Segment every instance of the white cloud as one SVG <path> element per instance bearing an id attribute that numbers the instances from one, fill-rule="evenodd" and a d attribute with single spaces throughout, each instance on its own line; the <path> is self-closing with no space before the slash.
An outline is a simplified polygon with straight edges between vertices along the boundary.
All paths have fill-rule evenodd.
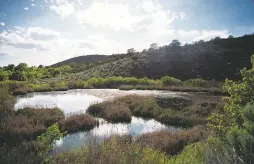
<path id="1" fill-rule="evenodd" d="M 31 6 L 35 7 L 35 4 L 31 4 Z"/>
<path id="2" fill-rule="evenodd" d="M 52 5 L 51 4 L 50 9 L 54 11 L 59 15 L 64 18 L 65 17 L 67 17 L 73 14 L 75 10 L 74 5 L 70 3 L 63 3 L 65 4 L 61 4 L 57 6 L 56 5 Z"/>
<path id="3" fill-rule="evenodd" d="M 15 26 L 13 30 L 8 30 L 8 32 L 4 31 L 0 33 L 0 43 L 4 44 L 2 45 L 11 46 L 16 48 L 27 49 L 34 49 L 39 51 L 43 51 L 49 49 L 44 45 L 46 45 L 45 42 L 49 40 L 57 39 L 61 36 L 60 35 L 59 33 L 49 29 L 45 29 L 38 27 L 30 27 L 26 29 L 23 29 L 25 28 Z"/>
<path id="4" fill-rule="evenodd" d="M 168 9 L 156 0 L 130 0 L 126 1 L 112 0 L 97 0 L 88 5 L 87 1 L 81 0 L 45 0 L 44 6 L 40 5 L 42 9 L 50 8 L 54 12 L 60 16 L 58 17 L 52 16 L 51 14 L 47 14 L 36 22 L 43 22 L 43 27 L 30 27 L 26 28 L 18 27 L 14 27 L 14 29 L 0 32 L 0 44 L 2 44 L 1 51 L 11 54 L 16 58 L 7 57 L 18 62 L 23 61 L 33 65 L 35 61 L 39 64 L 49 64 L 75 56 L 89 54 L 110 54 L 119 52 L 124 53 L 129 48 L 134 48 L 139 51 L 149 47 L 150 43 L 157 43 L 160 45 L 168 45 L 174 39 L 178 39 L 183 43 L 195 41 L 201 39 L 208 40 L 217 36 L 223 38 L 229 35 L 227 30 L 194 30 L 179 29 L 174 27 L 174 21 L 184 21 L 190 16 L 183 11 L 176 12 Z M 18 59 L 18 55 L 23 56 Z"/>
<path id="5" fill-rule="evenodd" d="M 4 52 L 0 52 L 0 58 L 2 58 L 10 56 L 12 56 L 8 53 Z"/>
<path id="6" fill-rule="evenodd" d="M 30 9 L 28 7 L 24 7 L 24 11 L 25 9 L 26 11 Z"/>
<path id="7" fill-rule="evenodd" d="M 154 5 L 152 1 L 146 1 L 142 4 L 141 5 L 145 12 L 152 12 L 156 10 L 156 6 Z"/>
<path id="8" fill-rule="evenodd" d="M 6 56 L 10 59 L 17 62 L 14 63 L 22 62 L 26 62 L 29 64 L 52 64 L 55 62 L 68 58 L 73 57 L 74 55 L 78 56 L 84 54 L 84 52 L 93 53 L 90 51 L 96 47 L 89 40 L 81 39 L 72 39 L 62 36 L 60 33 L 47 28 L 35 27 L 24 28 L 16 26 L 12 30 L 4 31 L 0 32 L 0 37 L 1 51 L 14 55 L 12 57 Z M 41 58 L 39 59 L 38 54 Z"/>
<path id="9" fill-rule="evenodd" d="M 36 40 L 47 40 L 56 39 L 60 37 L 60 34 L 57 32 L 46 28 L 36 27 L 29 27 L 27 30 L 27 35 L 33 39 Z"/>
<path id="10" fill-rule="evenodd" d="M 5 23 L 4 22 L 0 22 L 0 26 L 5 26 Z"/>
<path id="11" fill-rule="evenodd" d="M 127 5 L 117 4 L 116 4 L 95 3 L 89 8 L 89 9 L 76 12 L 76 16 L 78 21 L 81 25 L 87 25 L 95 27 L 95 28 L 101 26 L 108 26 L 113 29 L 117 29 L 124 28 L 130 29 L 133 24 L 138 21 L 139 17 L 134 17 L 136 16 L 131 15 L 129 9 Z"/>
<path id="12" fill-rule="evenodd" d="M 218 36 L 222 38 L 227 38 L 230 34 L 227 30 L 215 31 L 211 30 L 213 31 L 208 31 L 204 30 L 202 31 L 201 31 L 199 35 L 193 38 L 193 41 L 204 40 L 208 40 L 214 38 Z"/>

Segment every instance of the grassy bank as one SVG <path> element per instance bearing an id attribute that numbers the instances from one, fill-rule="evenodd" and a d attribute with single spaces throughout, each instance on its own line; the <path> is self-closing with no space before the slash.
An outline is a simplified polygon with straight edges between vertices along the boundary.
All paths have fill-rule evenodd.
<path id="1" fill-rule="evenodd" d="M 144 96 L 132 95 L 120 97 L 113 100 L 91 105 L 88 109 L 88 111 L 90 114 L 104 118 L 109 121 L 114 122 L 129 122 L 132 115 L 134 116 L 146 118 L 153 118 L 163 123 L 171 125 L 187 127 L 191 127 L 197 125 L 203 125 L 207 123 L 207 117 L 213 112 L 219 111 L 222 107 L 221 97 L 217 96 L 205 96 L 204 94 L 198 95 L 199 94 L 187 97 L 162 97 Z"/>
<path id="2" fill-rule="evenodd" d="M 28 93 L 35 92 L 63 91 L 71 89 L 82 89 L 103 88 L 110 88 L 126 90 L 134 89 L 145 90 L 168 90 L 172 91 L 193 92 L 207 92 L 212 94 L 223 95 L 228 94 L 221 88 L 221 83 L 214 81 L 208 81 L 201 79 L 192 79 L 185 81 L 181 81 L 181 80 L 166 76 L 156 80 L 152 79 L 145 78 L 125 77 L 116 77 L 96 78 L 92 78 L 85 81 L 45 81 L 47 80 L 41 81 L 4 81 L 0 82 L 0 86 L 9 88 L 14 95 L 24 95 Z"/>

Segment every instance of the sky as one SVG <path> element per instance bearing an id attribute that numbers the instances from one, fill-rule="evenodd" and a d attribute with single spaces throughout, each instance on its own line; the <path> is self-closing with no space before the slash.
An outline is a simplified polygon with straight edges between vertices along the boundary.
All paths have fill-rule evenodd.
<path id="1" fill-rule="evenodd" d="M 222 38 L 227 38 L 230 34 L 235 37 L 253 33 L 254 31 L 254 0 L 214 0 L 210 1 L 204 0 L 0 0 L 0 66 L 11 64 L 17 64 L 22 62 L 35 66 L 40 64 L 49 65 L 70 58 L 77 56 L 93 54 L 101 54 L 109 55 L 115 53 L 125 53 L 130 47 L 140 51 L 147 48 L 153 43 L 158 43 L 159 46 L 168 45 L 172 40 L 177 39 L 183 43 L 191 43 L 198 40 L 208 40 L 218 36 Z"/>

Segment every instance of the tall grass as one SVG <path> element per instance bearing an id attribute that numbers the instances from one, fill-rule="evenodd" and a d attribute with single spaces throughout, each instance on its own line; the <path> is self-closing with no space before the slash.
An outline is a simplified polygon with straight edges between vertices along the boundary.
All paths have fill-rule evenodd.
<path id="1" fill-rule="evenodd" d="M 131 120 L 131 113 L 129 108 L 124 103 L 112 101 L 107 101 L 109 102 L 103 102 L 98 104 L 94 104 L 89 107 L 87 111 L 89 113 L 95 116 L 101 117 L 111 122 L 130 122 Z"/>
<path id="2" fill-rule="evenodd" d="M 105 140 L 101 143 L 93 137 L 89 143 L 79 150 L 74 150 L 70 152 L 66 152 L 58 154 L 53 157 L 53 163 L 58 164 L 72 163 L 79 164 L 83 163 L 96 164 L 103 164 L 107 163 L 114 164 L 172 164 L 175 162 L 175 158 L 172 157 L 173 154 L 178 154 L 185 148 L 183 147 L 189 144 L 206 139 L 207 135 L 202 135 L 203 128 L 199 127 L 192 129 L 177 133 L 163 132 L 157 132 L 143 135 L 135 139 L 128 136 L 113 136 Z"/>
<path id="3" fill-rule="evenodd" d="M 64 121 L 63 119 L 61 123 L 60 121 L 60 127 L 61 131 L 67 131 L 68 133 L 75 132 L 82 130 L 89 130 L 93 128 L 97 125 L 98 125 L 98 121 L 97 121 L 91 116 L 87 114 L 80 114 L 78 115 L 74 115 L 67 117 Z"/>
<path id="4" fill-rule="evenodd" d="M 6 116 L 0 120 L 0 132 L 1 138 L 5 143 L 9 143 L 14 144 L 21 141 L 26 140 L 32 140 L 45 131 L 48 127 L 61 120 L 64 119 L 64 115 L 62 111 L 60 109 L 56 108 L 48 109 L 50 108 L 38 108 L 40 109 L 34 108 L 25 108 L 17 111 L 7 116 Z"/>

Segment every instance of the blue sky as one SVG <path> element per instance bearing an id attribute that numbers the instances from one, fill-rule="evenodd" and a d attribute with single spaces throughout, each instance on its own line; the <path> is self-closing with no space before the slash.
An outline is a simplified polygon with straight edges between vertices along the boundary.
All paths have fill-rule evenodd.
<path id="1" fill-rule="evenodd" d="M 48 65 L 69 58 L 76 56 L 90 54 L 110 54 L 118 52 L 126 52 L 127 49 L 132 47 L 138 50 L 148 48 L 151 43 L 157 43 L 161 45 L 169 44 L 174 39 L 178 39 L 183 43 L 196 41 L 201 39 L 208 40 L 217 36 L 225 38 L 230 35 L 237 36 L 254 33 L 254 0 L 214 0 L 210 1 L 202 0 L 100 0 L 0 0 L 0 66 L 12 63 L 15 64 L 22 62 L 26 62 L 30 65 L 37 65 L 41 64 Z"/>

